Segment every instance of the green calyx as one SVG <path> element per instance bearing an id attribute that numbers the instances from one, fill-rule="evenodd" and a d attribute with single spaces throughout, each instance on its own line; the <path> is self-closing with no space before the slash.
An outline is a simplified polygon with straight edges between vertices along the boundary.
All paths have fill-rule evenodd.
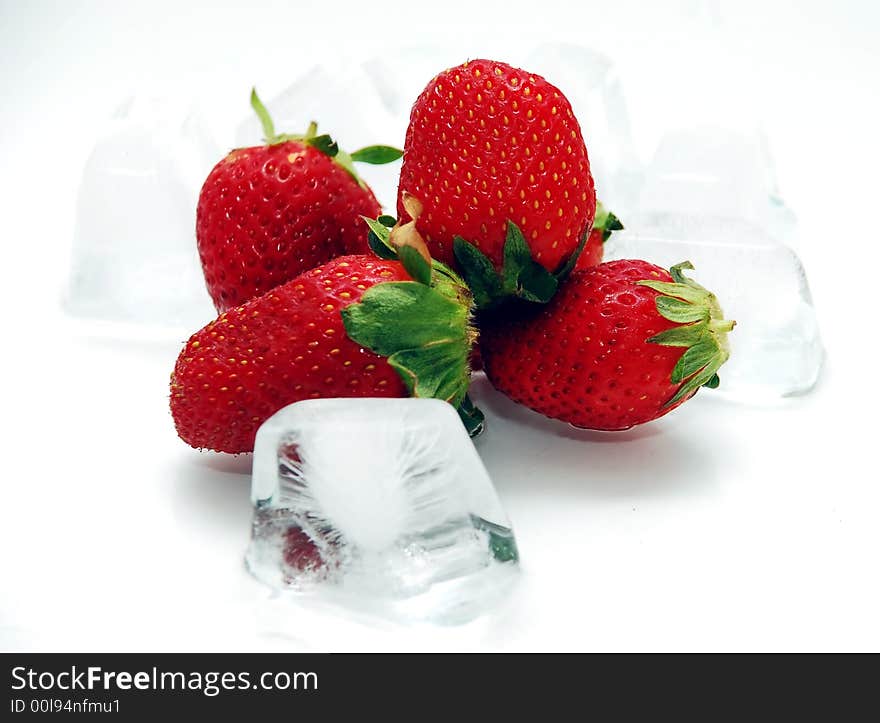
<path id="1" fill-rule="evenodd" d="M 724 319 L 722 310 L 715 295 L 685 275 L 683 269 L 693 269 L 691 262 L 685 261 L 670 268 L 673 283 L 647 280 L 636 282 L 658 292 L 655 302 L 658 313 L 665 318 L 680 325 L 649 338 L 647 342 L 667 346 L 687 348 L 671 372 L 671 382 L 682 384 L 664 406 L 671 406 L 693 394 L 700 387 L 717 388 L 720 382 L 717 372 L 731 355 L 727 335 L 734 327 L 736 322 Z"/>
<path id="2" fill-rule="evenodd" d="M 470 379 L 469 355 L 477 334 L 471 322 L 473 301 L 470 293 L 461 278 L 445 265 L 425 257 L 417 245 L 405 244 L 395 247 L 391 237 L 395 219 L 384 215 L 377 220 L 364 218 L 370 229 L 370 244 L 380 257 L 399 260 L 414 280 L 377 284 L 366 291 L 360 301 L 343 309 L 342 315 L 347 335 L 354 341 L 384 357 L 398 373 L 412 396 L 445 400 L 456 408 L 472 437 L 482 431 L 483 416 L 467 396 Z"/>
<path id="3" fill-rule="evenodd" d="M 607 242 L 614 231 L 623 230 L 624 226 L 616 215 L 612 212 L 608 211 L 600 201 L 597 201 L 594 220 L 592 229 L 601 231 L 603 243 Z"/>
<path id="4" fill-rule="evenodd" d="M 571 272 L 587 240 L 589 228 L 583 235 L 576 250 L 564 265 L 552 274 L 532 257 L 531 250 L 518 226 L 508 219 L 501 272 L 497 271 L 491 260 L 475 246 L 459 236 L 454 237 L 454 253 L 466 281 L 473 293 L 477 308 L 481 310 L 493 308 L 512 297 L 535 303 L 547 303 L 555 294 L 560 284 Z"/>
<path id="5" fill-rule="evenodd" d="M 258 95 L 255 88 L 251 89 L 250 103 L 261 123 L 266 145 L 275 145 L 289 141 L 297 141 L 305 143 L 328 156 L 345 169 L 362 188 L 366 186 L 355 170 L 354 162 L 359 162 L 377 165 L 390 163 L 402 157 L 403 151 L 390 146 L 375 145 L 363 148 L 350 154 L 342 151 L 329 134 L 317 135 L 317 122 L 311 121 L 305 134 L 296 134 L 276 133 L 273 120 Z"/>
<path id="6" fill-rule="evenodd" d="M 497 271 L 491 260 L 475 246 L 459 236 L 454 237 L 454 254 L 464 277 L 472 291 L 478 310 L 493 309 L 509 299 L 516 298 L 535 303 L 547 303 L 555 294 L 559 286 L 574 268 L 592 229 L 601 229 L 603 244 L 613 232 L 624 228 L 617 217 L 598 201 L 593 226 L 585 230 L 576 249 L 562 266 L 553 272 L 548 271 L 532 257 L 531 250 L 520 229 L 516 224 L 508 219 L 501 272 Z"/>

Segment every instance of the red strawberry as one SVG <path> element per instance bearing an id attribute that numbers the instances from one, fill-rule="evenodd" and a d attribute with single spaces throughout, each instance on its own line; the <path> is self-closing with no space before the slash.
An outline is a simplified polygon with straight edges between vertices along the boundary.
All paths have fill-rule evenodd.
<path id="1" fill-rule="evenodd" d="M 253 91 L 251 101 L 262 122 L 267 144 L 233 150 L 213 168 L 202 188 L 197 208 L 196 237 L 207 288 L 218 311 L 223 311 L 259 295 L 332 258 L 345 254 L 367 253 L 366 232 L 359 216 L 377 217 L 381 209 L 371 190 L 354 172 L 352 160 L 383 164 L 400 156 L 400 151 L 382 146 L 369 147 L 349 155 L 341 152 L 328 135 L 318 136 L 314 122 L 303 136 L 276 134 L 270 117 Z"/>
<path id="2" fill-rule="evenodd" d="M 604 251 L 604 244 L 615 230 L 622 230 L 623 226 L 617 217 L 612 213 L 607 211 L 601 203 L 597 201 L 596 216 L 593 227 L 588 237 L 586 244 L 577 260 L 575 268 L 581 270 L 601 263 Z M 493 292 L 490 290 L 485 298 L 481 296 L 479 292 L 485 277 L 470 275 L 470 280 L 478 291 L 477 298 L 481 306 L 491 306 L 493 302 L 492 296 Z M 483 364 L 479 344 L 475 343 L 471 353 L 470 366 L 473 371 L 479 371 L 483 369 Z M 552 287 L 556 289 L 556 283 Z M 499 283 L 503 285 L 503 280 Z"/>
<path id="3" fill-rule="evenodd" d="M 725 320 L 715 296 L 682 274 L 682 268 L 693 268 L 688 261 L 667 271 L 644 261 L 620 260 L 573 273 L 550 303 L 543 307 L 530 309 L 526 318 L 508 317 L 482 327 L 481 346 L 485 370 L 492 384 L 509 397 L 545 415 L 584 428 L 620 431 L 666 414 L 692 396 L 700 386 L 718 386 L 717 370 L 729 356 L 727 337 L 735 322 Z"/>
<path id="4" fill-rule="evenodd" d="M 602 262 L 604 254 L 604 243 L 602 230 L 594 227 L 591 231 L 588 237 L 587 242 L 581 254 L 578 258 L 575 268 L 581 270 L 595 266 Z"/>
<path id="5" fill-rule="evenodd" d="M 397 208 L 403 224 L 412 219 L 434 257 L 451 264 L 456 257 L 467 277 L 467 250 L 459 251 L 457 236 L 475 247 L 497 270 L 506 264 L 504 249 L 510 221 L 521 229 L 532 259 L 548 272 L 556 272 L 571 259 L 592 224 L 596 203 L 589 161 L 581 130 L 563 93 L 540 76 L 491 60 L 473 60 L 440 73 L 430 82 L 414 104 L 406 137 Z"/>
<path id="6" fill-rule="evenodd" d="M 283 535 L 283 559 L 286 565 L 298 572 L 316 571 L 324 567 L 324 562 L 319 549 L 308 534 L 299 527 L 290 526 Z"/>
<path id="7" fill-rule="evenodd" d="M 581 270 L 601 264 L 604 254 L 604 245 L 610 237 L 613 231 L 622 230 L 623 226 L 619 219 L 612 213 L 606 210 L 601 202 L 597 202 L 596 216 L 585 246 L 579 257 L 575 266 L 575 270 Z"/>
<path id="8" fill-rule="evenodd" d="M 223 314 L 190 338 L 177 361 L 171 380 L 171 410 L 179 436 L 192 446 L 233 453 L 252 451 L 257 427 L 280 408 L 297 401 L 316 397 L 392 397 L 412 395 L 445 399 L 460 407 L 468 385 L 467 355 L 474 335 L 469 325 L 470 297 L 458 278 L 441 268 L 406 258 L 405 263 L 362 255 L 338 258 Z"/>

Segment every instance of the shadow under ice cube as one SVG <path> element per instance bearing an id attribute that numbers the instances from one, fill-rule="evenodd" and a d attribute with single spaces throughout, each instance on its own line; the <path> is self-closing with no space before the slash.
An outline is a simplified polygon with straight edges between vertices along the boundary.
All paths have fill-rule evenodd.
<path id="1" fill-rule="evenodd" d="M 276 589 L 323 596 L 335 603 L 391 616 L 449 622 L 473 618 L 499 602 L 517 575 L 518 554 L 513 532 L 486 471 L 454 409 L 443 401 L 422 399 L 324 399 L 301 402 L 282 409 L 259 429 L 255 446 L 252 498 L 255 508 L 251 542 L 246 557 L 248 568 L 258 579 Z"/>

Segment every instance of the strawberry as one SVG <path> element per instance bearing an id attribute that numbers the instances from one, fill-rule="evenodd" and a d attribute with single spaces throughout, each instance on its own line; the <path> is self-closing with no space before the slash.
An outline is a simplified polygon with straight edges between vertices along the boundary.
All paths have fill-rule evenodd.
<path id="1" fill-rule="evenodd" d="M 604 245 L 611 236 L 613 231 L 620 230 L 624 228 L 619 219 L 612 213 L 606 210 L 601 202 L 597 202 L 596 213 L 593 225 L 584 248 L 577 260 L 575 270 L 581 270 L 601 264 L 604 254 Z"/>
<path id="2" fill-rule="evenodd" d="M 477 428 L 480 415 L 465 398 L 469 375 L 467 359 L 474 334 L 469 324 L 471 297 L 459 278 L 439 264 L 429 265 L 420 255 L 401 252 L 402 261 L 365 255 L 342 256 L 307 272 L 253 300 L 225 312 L 191 337 L 178 357 L 171 379 L 171 411 L 179 436 L 193 447 L 232 453 L 251 451 L 259 424 L 281 408 L 296 401 L 320 397 L 377 397 L 424 396 L 449 400 Z"/>
<path id="3" fill-rule="evenodd" d="M 385 146 L 370 146 L 349 155 L 341 151 L 328 135 L 318 135 L 314 122 L 303 136 L 277 134 L 268 113 L 253 90 L 250 103 L 262 121 L 266 144 L 233 150 L 211 170 L 202 188 L 198 202 L 196 228 L 197 244 L 207 288 L 219 313 L 265 292 L 340 254 L 367 253 L 366 233 L 359 216 L 377 216 L 381 209 L 371 190 L 355 173 L 352 161 L 383 163 L 399 158 L 401 151 Z"/>
<path id="4" fill-rule="evenodd" d="M 588 155 L 579 125 L 563 92 L 538 75 L 490 60 L 472 60 L 436 75 L 414 103 L 406 138 L 399 188 L 398 211 L 402 224 L 413 223 L 433 257 L 450 264 L 457 262 L 467 281 L 494 268 L 510 279 L 504 292 L 545 297 L 555 274 L 572 264 L 593 222 L 596 202 Z M 510 258 L 504 249 L 514 224 L 524 239 L 526 253 Z"/>
<path id="5" fill-rule="evenodd" d="M 623 229 L 623 225 L 613 213 L 607 211 L 601 203 L 597 201 L 596 218 L 585 245 L 581 253 L 577 258 L 575 268 L 581 270 L 601 263 L 604 251 L 604 244 L 610 237 L 613 231 Z M 478 294 L 478 300 L 481 306 L 492 306 L 495 302 L 493 295 L 497 296 L 501 292 L 496 288 L 488 291 L 487 295 L 481 295 L 482 286 L 485 282 L 485 277 L 471 274 L 470 280 Z M 471 351 L 470 366 L 473 372 L 483 370 L 483 364 L 479 344 L 475 343 Z M 554 287 L 563 278 L 558 275 L 554 281 Z M 499 285 L 504 285 L 502 279 Z"/>
<path id="6" fill-rule="evenodd" d="M 300 572 L 319 570 L 324 567 L 324 561 L 318 548 L 306 531 L 296 526 L 290 526 L 283 535 L 283 557 L 284 563 L 295 571 Z"/>
<path id="7" fill-rule="evenodd" d="M 700 386 L 717 387 L 717 371 L 729 356 L 727 337 L 735 322 L 725 320 L 715 296 L 683 274 L 684 268 L 694 268 L 688 261 L 673 267 L 669 272 L 644 261 L 621 259 L 573 273 L 550 303 L 527 310 L 525 319 L 508 315 L 482 326 L 481 347 L 485 371 L 492 384 L 506 395 L 540 413 L 588 429 L 621 430 L 661 417 L 691 397 Z"/>

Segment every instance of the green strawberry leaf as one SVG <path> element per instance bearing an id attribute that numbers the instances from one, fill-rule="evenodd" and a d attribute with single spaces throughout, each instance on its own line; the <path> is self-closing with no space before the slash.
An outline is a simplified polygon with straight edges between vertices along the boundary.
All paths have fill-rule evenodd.
<path id="1" fill-rule="evenodd" d="M 352 339 L 386 357 L 402 349 L 415 348 L 449 339 L 464 338 L 468 310 L 429 286 L 413 281 L 379 283 L 365 292 L 359 303 L 348 306 L 342 312 L 347 332 Z M 394 323 L 387 323 L 392 312 L 394 316 Z"/>
<path id="2" fill-rule="evenodd" d="M 415 247 L 408 245 L 402 245 L 397 251 L 399 259 L 406 270 L 415 281 L 425 285 L 430 285 L 432 277 L 432 265 Z"/>
<path id="3" fill-rule="evenodd" d="M 718 349 L 717 345 L 710 339 L 704 339 L 686 349 L 673 369 L 671 375 L 671 382 L 678 383 L 686 379 L 699 370 L 706 366 L 712 360 Z"/>
<path id="4" fill-rule="evenodd" d="M 675 297 L 694 304 L 700 304 L 706 300 L 708 293 L 705 289 L 695 287 L 691 285 L 683 283 L 675 283 L 645 280 L 639 282 L 639 284 L 655 290 L 666 296 Z"/>
<path id="5" fill-rule="evenodd" d="M 381 220 L 386 217 L 380 217 L 377 219 L 373 219 L 367 216 L 361 216 L 361 217 L 367 225 L 372 233 L 374 233 L 381 242 L 388 245 L 391 249 L 389 238 L 390 240 L 390 227 Z"/>
<path id="6" fill-rule="evenodd" d="M 691 347 L 702 339 L 707 334 L 707 325 L 703 322 L 674 327 L 649 338 L 648 342 L 666 346 L 681 347 Z"/>
<path id="7" fill-rule="evenodd" d="M 513 221 L 508 221 L 501 273 L 499 273 L 490 259 L 472 244 L 458 236 L 454 238 L 453 250 L 465 280 L 472 291 L 478 309 L 487 309 L 498 305 L 507 299 L 515 297 L 537 303 L 547 303 L 559 287 L 557 279 L 532 258 L 530 249 L 519 227 Z"/>
<path id="8" fill-rule="evenodd" d="M 413 281 L 379 283 L 366 291 L 360 301 L 342 310 L 343 323 L 350 339 L 388 359 L 389 364 L 396 369 L 412 395 L 446 400 L 458 408 L 463 404 L 470 381 L 468 359 L 473 338 L 470 322 L 471 299 L 465 291 L 444 293 L 437 288 Z M 479 414 L 468 402 L 463 415 L 476 418 Z"/>
<path id="9" fill-rule="evenodd" d="M 587 242 L 589 231 L 583 234 L 575 251 L 554 274 L 548 271 L 532 257 L 532 251 L 520 229 L 513 221 L 508 220 L 500 273 L 495 267 L 491 260 L 472 244 L 460 237 L 455 237 L 453 250 L 464 278 L 471 289 L 478 309 L 492 308 L 511 298 L 519 298 L 530 302 L 543 304 L 549 302 L 555 294 L 559 286 L 572 271 Z"/>
<path id="10" fill-rule="evenodd" d="M 391 245 L 389 240 L 390 236 L 390 231 L 387 225 L 381 222 L 382 218 L 374 219 L 365 216 L 361 216 L 369 228 L 368 237 L 368 243 L 372 251 L 382 259 L 393 260 L 398 258 L 398 253 Z"/>
<path id="11" fill-rule="evenodd" d="M 715 369 L 726 361 L 726 356 L 724 359 L 714 360 L 706 367 L 700 371 L 683 384 L 672 398 L 663 406 L 671 406 L 675 404 L 679 401 L 688 397 L 702 386 L 706 385 L 711 382 L 716 375 Z"/>
<path id="12" fill-rule="evenodd" d="M 388 215 L 380 215 L 377 220 L 380 224 L 389 229 L 393 228 L 397 224 L 397 220 L 395 217 Z"/>
<path id="13" fill-rule="evenodd" d="M 532 258 L 531 250 L 518 226 L 509 220 L 507 224 L 507 233 L 503 250 L 502 287 L 507 295 L 520 297 L 532 302 L 547 303 L 556 292 L 558 283 L 552 274 Z"/>
<path id="14" fill-rule="evenodd" d="M 401 350 L 388 357 L 388 362 L 400 375 L 412 396 L 423 398 L 434 398 L 446 401 L 456 407 L 460 405 L 467 388 L 461 384 L 458 371 L 466 361 L 461 358 L 461 345 L 452 340 L 446 340 L 424 347 Z"/>
<path id="15" fill-rule="evenodd" d="M 557 291 L 558 285 L 557 279 L 539 264 L 533 262 L 522 269 L 519 275 L 519 287 L 517 295 L 529 301 L 544 304 L 550 301 Z"/>
<path id="16" fill-rule="evenodd" d="M 475 305 L 479 308 L 489 308 L 498 299 L 503 296 L 502 282 L 491 261 L 478 249 L 460 236 L 455 236 L 453 250 L 462 272 L 465 281 L 473 293 Z"/>
<path id="17" fill-rule="evenodd" d="M 530 249 L 519 227 L 508 219 L 505 243 L 503 249 L 503 264 L 501 273 L 504 292 L 514 296 L 519 288 L 521 272 L 533 262 Z"/>
<path id="18" fill-rule="evenodd" d="M 602 203 L 597 200 L 596 209 L 592 229 L 601 231 L 601 237 L 602 243 L 607 242 L 613 231 L 622 230 L 624 227 L 617 216 L 612 212 L 608 211 Z"/>
<path id="19" fill-rule="evenodd" d="M 652 336 L 646 341 L 666 346 L 686 348 L 670 374 L 670 381 L 675 384 L 682 383 L 678 390 L 664 406 L 671 406 L 693 394 L 701 386 L 713 389 L 721 384 L 717 372 L 730 356 L 727 334 L 734 328 L 735 321 L 724 319 L 722 310 L 714 294 L 683 274 L 683 269 L 693 269 L 693 265 L 686 261 L 671 267 L 672 283 L 645 279 L 636 283 L 658 291 L 655 301 L 656 309 L 662 317 L 679 325 Z"/>
<path id="20" fill-rule="evenodd" d="M 481 433 L 484 429 L 485 419 L 484 415 L 480 409 L 474 405 L 468 394 L 466 394 L 458 408 L 458 413 L 466 429 L 471 437 L 475 437 Z"/>
<path id="21" fill-rule="evenodd" d="M 716 372 L 708 381 L 703 384 L 703 387 L 711 389 L 716 389 L 720 384 L 720 380 L 719 376 Z"/>
<path id="22" fill-rule="evenodd" d="M 623 230 L 624 226 L 617 216 L 613 212 L 609 212 L 604 226 L 602 229 L 602 242 L 604 243 L 608 241 L 614 231 Z"/>
<path id="23" fill-rule="evenodd" d="M 589 236 L 590 230 L 586 229 L 583 234 L 576 249 L 566 262 L 554 275 L 560 284 L 568 277 L 575 267 L 578 259 L 586 246 Z"/>
<path id="24" fill-rule="evenodd" d="M 339 153 L 339 148 L 336 142 L 327 134 L 323 134 L 321 135 L 306 139 L 306 141 L 309 145 L 332 158 Z"/>
<path id="25" fill-rule="evenodd" d="M 376 234 L 370 231 L 368 235 L 368 244 L 373 253 L 380 258 L 387 260 L 396 260 L 398 256 L 396 251 L 380 240 Z"/>
<path id="26" fill-rule="evenodd" d="M 592 227 L 595 229 L 600 229 L 604 228 L 608 220 L 610 213 L 601 201 L 597 199 L 594 217 Z"/>
<path id="27" fill-rule="evenodd" d="M 658 295 L 655 302 L 658 312 L 667 320 L 679 323 L 684 323 L 707 320 L 709 316 L 709 311 L 707 307 L 687 302 L 680 299 L 668 296 Z"/>
<path id="28" fill-rule="evenodd" d="M 363 148 L 351 153 L 351 159 L 356 162 L 361 162 L 376 165 L 386 164 L 394 161 L 402 157 L 403 151 L 394 147 L 381 145 L 374 145 Z"/>
<path id="29" fill-rule="evenodd" d="M 459 275 L 455 273 L 452 269 L 441 262 L 433 260 L 432 265 L 434 275 L 432 279 L 432 285 L 435 290 L 447 297 L 458 303 L 465 303 L 470 307 L 473 303 L 473 294 Z"/>

